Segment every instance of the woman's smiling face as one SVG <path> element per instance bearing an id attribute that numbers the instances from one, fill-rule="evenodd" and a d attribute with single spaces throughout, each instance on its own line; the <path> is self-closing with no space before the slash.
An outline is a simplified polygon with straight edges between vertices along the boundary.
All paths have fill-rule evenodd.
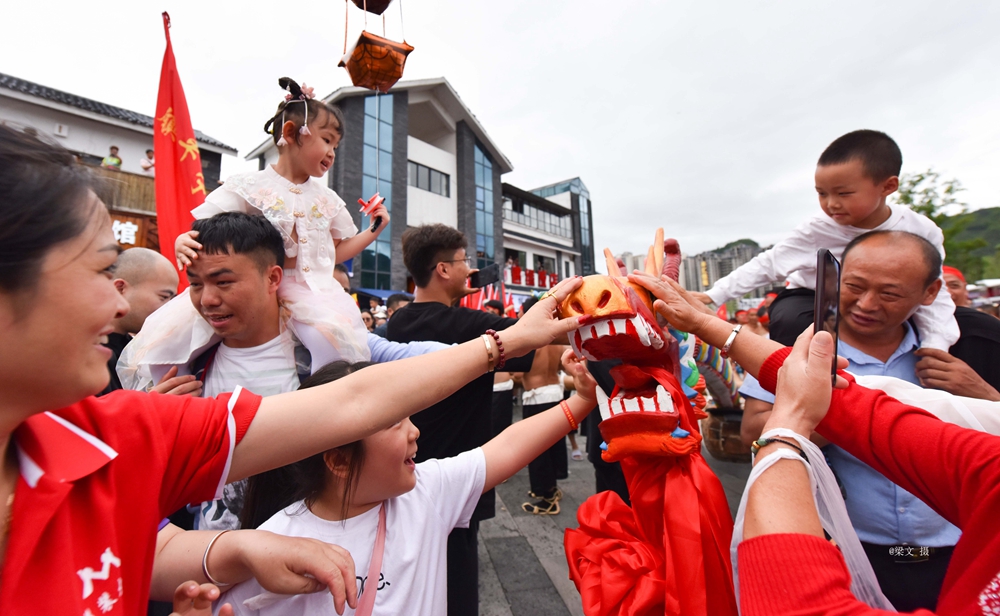
<path id="1" fill-rule="evenodd" d="M 17 396 L 16 405 L 31 414 L 72 404 L 87 396 L 99 393 L 109 382 L 108 360 L 112 352 L 102 345 L 113 330 L 112 321 L 128 313 L 128 304 L 112 283 L 119 249 L 111 229 L 111 222 L 105 207 L 93 192 L 88 191 L 79 211 L 90 218 L 83 233 L 52 248 L 45 257 L 34 288 L 12 293 L 0 293 L 0 342 L 5 350 L 0 355 L 0 388 Z"/>

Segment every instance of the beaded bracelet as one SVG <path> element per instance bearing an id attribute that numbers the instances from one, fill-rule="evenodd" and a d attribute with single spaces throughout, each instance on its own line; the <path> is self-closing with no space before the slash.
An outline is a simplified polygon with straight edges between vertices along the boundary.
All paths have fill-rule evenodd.
<path id="1" fill-rule="evenodd" d="M 803 449 L 798 444 L 779 438 L 762 438 L 755 441 L 751 444 L 751 450 L 753 455 L 756 456 L 761 448 L 773 443 L 780 443 L 791 447 L 797 451 L 807 463 L 808 459 Z"/>
<path id="2" fill-rule="evenodd" d="M 499 370 L 505 366 L 505 353 L 503 344 L 499 336 L 498 332 L 492 329 L 488 329 L 486 333 L 493 337 L 498 348 L 499 354 L 499 358 L 493 370 Z"/>
<path id="3" fill-rule="evenodd" d="M 211 539 L 206 548 L 203 557 L 202 567 L 203 569 L 203 573 L 206 579 L 213 584 L 220 587 L 229 586 L 229 584 L 220 582 L 213 578 L 209 572 L 207 563 L 210 551 L 217 540 L 224 534 L 231 531 L 227 530 L 223 530 L 217 534 Z"/>
<path id="4" fill-rule="evenodd" d="M 572 430 L 576 430 L 578 427 L 578 423 L 573 415 L 569 406 L 567 402 L 564 400 L 560 402 L 560 406 L 564 413 L 570 425 Z"/>

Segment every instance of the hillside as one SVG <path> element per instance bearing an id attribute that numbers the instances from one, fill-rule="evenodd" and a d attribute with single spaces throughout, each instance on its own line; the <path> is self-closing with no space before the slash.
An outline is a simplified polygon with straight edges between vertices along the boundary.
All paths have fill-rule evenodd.
<path id="1" fill-rule="evenodd" d="M 972 255 L 978 257 L 988 257 L 994 255 L 1000 242 L 1000 207 L 993 207 L 976 210 L 968 213 L 947 218 L 942 227 L 947 230 L 956 222 L 965 219 L 971 219 L 966 228 L 956 235 L 956 240 L 961 242 L 978 238 L 984 239 L 986 243 L 985 247 L 970 251 Z"/>
<path id="2" fill-rule="evenodd" d="M 754 248 L 760 248 L 759 244 L 753 240 L 748 238 L 742 238 L 729 243 L 722 247 L 713 250 L 710 252 L 720 252 L 741 244 L 745 244 L 750 246 Z"/>

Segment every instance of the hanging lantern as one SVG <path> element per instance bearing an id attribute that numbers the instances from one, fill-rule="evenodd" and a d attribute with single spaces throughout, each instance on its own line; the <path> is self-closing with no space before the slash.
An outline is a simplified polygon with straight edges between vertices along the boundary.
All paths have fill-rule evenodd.
<path id="1" fill-rule="evenodd" d="M 354 85 L 385 93 L 402 77 L 406 59 L 409 53 L 415 48 L 405 42 L 397 42 L 363 31 L 354 46 L 345 53 L 338 66 L 347 68 Z"/>
<path id="2" fill-rule="evenodd" d="M 375 15 L 381 15 L 388 7 L 390 5 L 392 0 L 353 0 L 353 3 L 359 8 Z"/>

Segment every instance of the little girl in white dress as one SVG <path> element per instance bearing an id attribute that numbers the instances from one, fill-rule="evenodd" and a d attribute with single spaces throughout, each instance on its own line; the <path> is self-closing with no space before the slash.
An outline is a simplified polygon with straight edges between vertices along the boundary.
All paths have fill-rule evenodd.
<path id="1" fill-rule="evenodd" d="M 361 209 L 376 223 L 360 234 L 343 200 L 319 179 L 332 167 L 336 148 L 343 134 L 344 119 L 339 109 L 312 99 L 312 88 L 301 87 L 289 78 L 282 78 L 278 83 L 289 92 L 276 113 L 265 126 L 279 148 L 279 161 L 260 171 L 232 176 L 191 213 L 198 220 L 224 212 L 239 212 L 265 216 L 282 234 L 286 257 L 285 274 L 278 291 L 279 300 L 291 316 L 285 324 L 310 352 L 314 369 L 335 360 L 366 361 L 370 359 L 367 331 L 354 300 L 333 277 L 335 264 L 355 257 L 385 229 L 390 218 L 381 198 L 376 195 Z M 133 368 L 145 365 L 161 365 L 187 362 L 212 337 L 212 329 L 198 314 L 185 292 L 149 317 L 157 327 L 147 328 L 130 344 L 129 360 Z M 194 231 L 178 236 L 175 247 L 179 267 L 189 266 L 200 248 Z"/>

